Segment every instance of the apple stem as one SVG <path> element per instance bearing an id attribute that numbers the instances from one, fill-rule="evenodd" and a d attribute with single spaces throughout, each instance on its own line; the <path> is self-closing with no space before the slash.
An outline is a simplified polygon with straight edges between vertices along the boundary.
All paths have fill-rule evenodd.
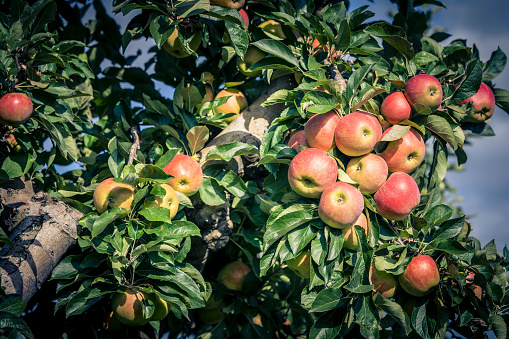
<path id="1" fill-rule="evenodd" d="M 138 126 L 132 126 L 129 130 L 134 140 L 134 141 L 130 149 L 128 162 L 127 165 L 129 165 L 133 164 L 134 158 L 136 154 L 136 153 L 140 148 L 140 143 L 139 130 Z"/>

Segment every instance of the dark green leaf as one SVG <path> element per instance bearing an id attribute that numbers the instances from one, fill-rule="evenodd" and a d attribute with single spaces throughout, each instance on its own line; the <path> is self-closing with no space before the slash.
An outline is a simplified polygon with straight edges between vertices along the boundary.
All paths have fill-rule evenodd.
<path id="1" fill-rule="evenodd" d="M 405 38 L 405 33 L 402 28 L 395 26 L 389 24 L 384 22 L 379 22 L 368 27 L 363 31 L 365 32 L 379 38 L 381 38 L 386 42 L 395 48 L 405 56 L 409 60 L 413 58 L 415 54 L 412 44 L 407 40 Z"/>
<path id="2" fill-rule="evenodd" d="M 200 186 L 199 191 L 200 197 L 204 203 L 211 206 L 215 206 L 220 205 L 226 202 L 226 195 L 223 189 L 215 179 L 205 178 Z"/>
<path id="3" fill-rule="evenodd" d="M 286 45 L 279 41 L 271 39 L 263 39 L 252 44 L 265 52 L 273 55 L 288 62 L 297 67 L 299 66 L 299 62 L 292 52 Z"/>
<path id="4" fill-rule="evenodd" d="M 490 81 L 497 77 L 504 69 L 506 65 L 507 61 L 507 57 L 505 53 L 498 47 L 496 51 L 493 52 L 489 60 L 485 65 L 483 70 L 482 81 Z"/>

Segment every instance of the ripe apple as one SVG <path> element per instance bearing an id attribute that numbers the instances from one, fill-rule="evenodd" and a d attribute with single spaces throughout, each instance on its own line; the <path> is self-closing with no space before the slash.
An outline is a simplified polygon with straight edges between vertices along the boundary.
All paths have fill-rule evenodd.
<path id="1" fill-rule="evenodd" d="M 270 37 L 270 38 L 274 38 L 278 40 L 282 40 L 286 38 L 281 25 L 280 23 L 274 20 L 267 20 L 257 26 L 262 29 L 266 35 Z"/>
<path id="2" fill-rule="evenodd" d="M 374 198 L 377 210 L 379 214 L 388 219 L 395 220 L 402 220 L 420 203 L 420 192 L 416 182 L 411 176 L 403 172 L 394 172 L 389 177 L 385 184 L 375 193 Z"/>
<path id="3" fill-rule="evenodd" d="M 407 81 L 404 94 L 410 105 L 415 108 L 415 104 L 419 103 L 429 108 L 433 111 L 439 108 L 442 102 L 443 94 L 441 85 L 437 78 L 431 75 L 425 74 L 419 74 L 414 76 Z"/>
<path id="4" fill-rule="evenodd" d="M 246 29 L 250 28 L 249 27 L 249 17 L 247 13 L 244 9 L 240 9 L 239 12 L 241 15 L 245 23 Z"/>
<path id="5" fill-rule="evenodd" d="M 337 180 L 338 170 L 338 166 L 335 160 L 322 150 L 314 148 L 308 148 L 303 150 L 293 158 L 289 166 L 288 175 L 288 180 L 291 187 L 295 192 L 302 196 L 310 198 L 318 198 L 326 188 Z"/>
<path id="6" fill-rule="evenodd" d="M 398 285 L 398 281 L 397 277 L 389 273 L 384 271 L 380 271 L 372 264 L 371 264 L 369 276 L 370 281 L 374 286 L 373 291 L 381 295 L 386 298 L 392 298 L 395 294 Z"/>
<path id="7" fill-rule="evenodd" d="M 155 305 L 155 308 L 153 313 L 150 319 L 150 321 L 156 321 L 163 320 L 168 314 L 171 306 L 168 303 L 168 302 L 161 298 L 156 294 L 153 294 L 154 301 Z"/>
<path id="8" fill-rule="evenodd" d="M 358 183 L 361 193 L 366 194 L 374 194 L 386 181 L 388 173 L 388 166 L 383 158 L 373 153 L 369 153 L 360 157 L 353 158 L 347 163 L 346 172 L 351 179 Z"/>
<path id="9" fill-rule="evenodd" d="M 232 121 L 243 111 L 248 107 L 248 103 L 246 98 L 243 93 L 237 89 L 231 88 L 221 90 L 216 96 L 215 100 L 216 99 L 223 97 L 231 96 L 226 103 L 215 108 L 214 111 L 215 114 L 223 113 L 225 114 L 230 113 L 234 113 L 235 115 L 224 120 L 228 123 Z"/>
<path id="10" fill-rule="evenodd" d="M 210 102 L 214 100 L 214 95 L 212 87 L 210 84 L 205 84 L 205 95 L 201 103 L 197 105 L 196 106 L 197 110 L 199 111 L 204 104 L 208 102 Z"/>
<path id="11" fill-rule="evenodd" d="M 357 220 L 342 230 L 344 236 L 344 240 L 343 247 L 347 249 L 353 250 L 357 250 L 358 242 L 358 238 L 354 228 L 355 225 L 358 225 L 364 228 L 366 235 L 368 234 L 368 225 L 367 220 L 365 215 L 361 213 Z"/>
<path id="12" fill-rule="evenodd" d="M 180 26 L 177 25 L 175 29 L 168 39 L 164 43 L 162 47 L 168 53 L 172 55 L 177 58 L 183 58 L 187 57 L 191 55 L 183 46 L 178 36 L 178 31 Z M 198 49 L 201 43 L 202 39 L 202 30 L 196 30 L 194 35 L 189 44 L 189 48 L 194 51 Z"/>
<path id="13" fill-rule="evenodd" d="M 364 208 L 364 201 L 362 193 L 357 188 L 350 184 L 338 181 L 328 186 L 323 192 L 320 198 L 318 209 L 318 214 L 321 220 L 326 224 L 334 228 L 343 229 L 353 224 L 360 216 Z"/>
<path id="14" fill-rule="evenodd" d="M 110 202 L 113 202 L 113 206 L 123 208 L 129 210 L 131 209 L 131 204 L 133 200 L 134 196 L 134 191 L 133 187 L 127 184 L 113 182 L 113 178 L 109 178 L 104 180 L 98 185 L 94 191 L 93 196 L 93 202 L 96 209 L 99 214 L 104 213 L 107 209 Z"/>
<path id="15" fill-rule="evenodd" d="M 254 46 L 249 46 L 245 54 L 243 59 L 237 57 L 237 65 L 239 69 L 242 74 L 248 77 L 257 77 L 262 75 L 262 70 L 249 71 L 249 68 L 267 56 L 267 54 L 258 48 Z"/>
<path id="16" fill-rule="evenodd" d="M 29 96 L 23 93 L 7 93 L 0 98 L 0 123 L 6 125 L 12 126 L 16 126 L 20 125 L 26 121 L 31 115 L 33 111 L 33 105 L 32 101 Z"/>
<path id="17" fill-rule="evenodd" d="M 167 183 L 174 189 L 188 196 L 191 196 L 198 192 L 203 180 L 203 174 L 201 166 L 196 160 L 189 156 L 182 154 L 177 154 L 163 169 L 164 172 L 175 177 Z"/>
<path id="18" fill-rule="evenodd" d="M 177 213 L 179 204 L 178 196 L 176 192 L 170 185 L 166 184 L 158 184 L 165 189 L 166 193 L 164 197 L 159 196 L 155 196 L 155 200 L 147 202 L 143 205 L 144 208 L 155 207 L 161 207 L 166 208 L 170 210 L 170 218 L 173 219 Z"/>
<path id="19" fill-rule="evenodd" d="M 389 142 L 387 147 L 380 155 L 386 162 L 390 172 L 401 172 L 410 173 L 420 165 L 425 155 L 425 143 L 420 133 L 412 127 L 402 138 Z M 385 133 L 389 133 L 392 127 L 385 131 Z"/>
<path id="20" fill-rule="evenodd" d="M 307 141 L 310 147 L 321 149 L 328 152 L 335 146 L 335 134 L 336 128 L 340 120 L 339 116 L 333 111 L 322 114 L 316 114 L 309 119 L 306 123 L 304 129 Z"/>
<path id="21" fill-rule="evenodd" d="M 198 310 L 198 315 L 203 322 L 207 324 L 218 324 L 221 320 L 225 318 L 226 314 L 222 310 L 225 304 L 223 299 L 215 300 L 215 296 L 213 293 L 206 302 L 205 307 Z"/>
<path id="22" fill-rule="evenodd" d="M 402 288 L 411 295 L 418 297 L 426 295 L 432 291 L 432 289 L 438 285 L 440 280 L 439 270 L 435 262 L 429 255 L 419 254 L 413 258 L 405 270 L 404 273 L 398 276 L 398 280 Z"/>
<path id="23" fill-rule="evenodd" d="M 310 279 L 311 264 L 310 260 L 311 260 L 311 251 L 302 251 L 297 257 L 290 259 L 286 261 L 287 266 L 299 276 L 303 278 Z"/>
<path id="24" fill-rule="evenodd" d="M 245 3 L 245 0 L 212 0 L 209 2 L 213 5 L 219 6 L 221 7 L 230 8 L 239 9 L 243 7 Z"/>
<path id="25" fill-rule="evenodd" d="M 251 272 L 251 268 L 245 264 L 238 261 L 227 263 L 219 272 L 218 275 L 218 281 L 222 283 L 227 289 L 241 291 L 246 275 Z"/>
<path id="26" fill-rule="evenodd" d="M 475 276 L 475 272 L 470 271 L 467 275 L 466 277 L 467 281 L 467 286 L 474 292 L 475 296 L 479 299 L 481 299 L 483 294 L 483 291 L 481 287 L 477 285 L 472 283 L 472 280 L 473 282 Z"/>
<path id="27" fill-rule="evenodd" d="M 494 95 L 492 91 L 489 86 L 484 83 L 481 83 L 480 87 L 476 94 L 473 96 L 460 102 L 461 105 L 467 102 L 472 102 L 474 106 L 474 112 L 468 121 L 470 122 L 477 123 L 483 122 L 490 118 L 494 114 L 496 104 Z"/>
<path id="28" fill-rule="evenodd" d="M 340 119 L 335 132 L 335 142 L 338 149 L 343 153 L 349 156 L 360 156 L 371 152 L 377 142 L 381 139 L 382 133 L 382 128 L 377 118 L 372 114 L 365 112 L 358 111 L 349 114 Z"/>
<path id="29" fill-rule="evenodd" d="M 402 121 L 410 118 L 412 114 L 412 109 L 405 96 L 402 92 L 393 92 L 386 97 L 382 103 L 380 111 L 385 120 L 391 124 L 397 124 Z"/>
<path id="30" fill-rule="evenodd" d="M 309 147 L 304 130 L 302 130 L 297 132 L 291 136 L 288 142 L 288 146 L 295 149 L 298 152 L 300 152 L 301 146 Z"/>
<path id="31" fill-rule="evenodd" d="M 154 303 L 154 295 L 143 292 L 130 289 L 128 289 L 122 293 L 115 293 L 111 300 L 111 307 L 117 319 L 124 324 L 134 326 L 140 326 L 149 322 L 150 318 L 145 313 L 142 304 L 144 300 L 150 300 Z"/>

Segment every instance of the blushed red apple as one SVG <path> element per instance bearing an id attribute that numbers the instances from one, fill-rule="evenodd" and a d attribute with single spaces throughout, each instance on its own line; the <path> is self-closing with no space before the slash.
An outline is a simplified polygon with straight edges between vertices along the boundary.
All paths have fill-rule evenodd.
<path id="1" fill-rule="evenodd" d="M 309 147 L 304 130 L 302 130 L 297 132 L 291 136 L 288 142 L 288 146 L 295 149 L 298 152 L 300 152 L 301 146 Z"/>
<path id="2" fill-rule="evenodd" d="M 113 178 L 109 178 L 104 180 L 98 185 L 94 191 L 93 196 L 93 202 L 99 214 L 104 213 L 107 209 L 110 203 L 113 202 L 113 206 L 123 208 L 129 210 L 131 209 L 131 204 L 134 198 L 134 191 L 133 187 L 127 184 L 113 182 Z"/>
<path id="3" fill-rule="evenodd" d="M 402 121 L 410 118 L 412 114 L 412 109 L 405 96 L 402 92 L 393 92 L 386 97 L 382 103 L 380 111 L 385 120 L 391 124 L 397 124 Z"/>
<path id="4" fill-rule="evenodd" d="M 404 273 L 398 276 L 398 280 L 402 288 L 409 294 L 417 297 L 421 297 L 431 292 L 440 282 L 440 276 L 438 268 L 434 260 L 429 255 L 420 254 L 412 258 Z"/>
<path id="5" fill-rule="evenodd" d="M 347 163 L 346 172 L 351 179 L 358 183 L 361 193 L 366 194 L 373 194 L 386 182 L 388 174 L 388 166 L 383 158 L 373 153 L 369 153 L 360 157 L 353 158 Z"/>
<path id="6" fill-rule="evenodd" d="M 111 306 L 114 314 L 119 321 L 124 324 L 134 326 L 140 326 L 149 322 L 150 318 L 144 311 L 142 304 L 145 300 L 150 300 L 154 303 L 154 295 L 132 289 L 128 289 L 122 293 L 115 293 L 111 300 Z"/>
<path id="7" fill-rule="evenodd" d="M 144 208 L 155 207 L 161 207 L 166 208 L 170 210 L 170 219 L 173 219 L 178 212 L 179 202 L 178 196 L 176 192 L 170 185 L 166 184 L 159 184 L 159 186 L 163 188 L 166 193 L 163 197 L 159 196 L 155 196 L 153 201 L 146 202 L 143 206 Z"/>
<path id="8" fill-rule="evenodd" d="M 331 111 L 326 113 L 313 115 L 305 124 L 304 129 L 307 141 L 310 147 L 318 148 L 328 152 L 335 146 L 335 134 L 336 128 L 340 120 L 339 116 L 334 112 Z"/>
<path id="9" fill-rule="evenodd" d="M 163 169 L 165 173 L 173 176 L 174 178 L 168 182 L 171 187 L 187 196 L 191 196 L 198 192 L 203 180 L 203 174 L 201 166 L 196 160 L 189 156 L 182 154 L 177 154 Z"/>
<path id="10" fill-rule="evenodd" d="M 375 265 L 373 263 L 370 268 L 369 278 L 371 283 L 374 287 L 373 291 L 381 295 L 386 298 L 392 298 L 395 294 L 398 284 L 398 278 L 390 273 L 376 269 Z"/>
<path id="11" fill-rule="evenodd" d="M 372 114 L 365 112 L 358 111 L 348 114 L 339 120 L 335 133 L 335 142 L 338 149 L 346 155 L 355 157 L 363 155 L 371 152 L 377 142 L 381 139 L 382 133 L 382 128 L 377 118 Z"/>
<path id="12" fill-rule="evenodd" d="M 360 216 L 364 208 L 364 199 L 362 194 L 357 188 L 350 184 L 338 181 L 328 186 L 323 192 L 320 198 L 318 209 L 318 214 L 321 220 L 326 224 L 334 228 L 343 229 L 353 224 Z"/>
<path id="13" fill-rule="evenodd" d="M 29 96 L 23 93 L 8 93 L 3 95 L 0 99 L 0 123 L 11 126 L 16 126 L 20 125 L 26 121 L 31 115 L 33 111 L 33 105 L 32 101 Z"/>
<path id="14" fill-rule="evenodd" d="M 420 165 L 425 155 L 425 143 L 420 133 L 412 127 L 402 138 L 389 142 L 386 148 L 380 155 L 386 162 L 390 172 L 401 172 L 410 173 Z M 386 130 L 384 134 L 389 133 L 392 127 Z"/>
<path id="15" fill-rule="evenodd" d="M 394 172 L 389 177 L 382 187 L 375 193 L 374 198 L 378 213 L 384 217 L 391 220 L 402 220 L 420 203 L 420 192 L 416 182 L 411 176 L 403 172 Z"/>
<path id="16" fill-rule="evenodd" d="M 474 112 L 468 121 L 471 122 L 478 123 L 483 122 L 492 117 L 495 110 L 496 104 L 494 95 L 492 91 L 489 86 L 484 83 L 481 83 L 480 87 L 476 94 L 473 96 L 460 102 L 461 105 L 467 102 L 472 102 L 474 106 Z"/>
<path id="17" fill-rule="evenodd" d="M 441 85 L 437 78 L 431 75 L 425 74 L 419 74 L 414 76 L 407 81 L 404 94 L 410 105 L 415 108 L 415 105 L 418 103 L 430 108 L 433 111 L 439 108 L 443 98 L 443 93 Z"/>
<path id="18" fill-rule="evenodd" d="M 227 263 L 219 272 L 218 275 L 218 281 L 222 283 L 227 289 L 241 291 L 243 286 L 246 275 L 251 272 L 251 268 L 245 264 L 239 261 Z"/>

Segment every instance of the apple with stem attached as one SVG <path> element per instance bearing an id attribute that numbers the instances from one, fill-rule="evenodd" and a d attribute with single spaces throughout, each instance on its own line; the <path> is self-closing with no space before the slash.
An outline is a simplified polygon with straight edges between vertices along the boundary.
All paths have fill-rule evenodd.
<path id="1" fill-rule="evenodd" d="M 386 298 L 392 298 L 395 294 L 398 285 L 398 281 L 397 277 L 387 272 L 378 270 L 372 262 L 370 269 L 369 277 L 370 281 L 374 286 L 373 291 L 381 295 Z"/>
<path id="2" fill-rule="evenodd" d="M 254 46 L 249 46 L 243 58 L 238 57 L 237 61 L 237 65 L 239 69 L 242 74 L 248 77 L 257 77 L 262 75 L 262 70 L 258 70 L 250 71 L 249 68 L 267 56 L 267 54 L 258 48 Z"/>
<path id="3" fill-rule="evenodd" d="M 429 255 L 419 254 L 413 258 L 403 273 L 397 277 L 402 288 L 411 295 L 418 297 L 424 296 L 431 292 L 440 282 L 440 276 L 438 268 L 434 260 Z"/>
<path id="4" fill-rule="evenodd" d="M 182 154 L 178 154 L 162 169 L 165 173 L 173 176 L 174 178 L 167 183 L 173 188 L 173 189 L 186 195 L 187 196 L 191 196 L 198 192 L 203 180 L 203 172 L 199 163 L 193 158 L 187 155 Z"/>
<path id="5" fill-rule="evenodd" d="M 346 172 L 351 179 L 358 183 L 361 193 L 366 194 L 373 194 L 386 182 L 388 174 L 388 166 L 383 158 L 373 153 L 369 153 L 360 157 L 353 158 L 347 163 Z"/>
<path id="6" fill-rule="evenodd" d="M 179 203 L 178 196 L 176 192 L 170 185 L 166 184 L 157 184 L 163 188 L 166 192 L 164 196 L 155 196 L 154 200 L 147 202 L 143 205 L 144 208 L 157 207 L 161 207 L 166 208 L 170 210 L 170 218 L 173 219 L 178 211 Z"/>
<path id="7" fill-rule="evenodd" d="M 184 29 L 184 26 L 176 25 L 175 29 L 168 39 L 164 43 L 162 47 L 168 53 L 172 55 L 177 58 L 183 58 L 187 57 L 191 55 L 184 47 L 181 42 L 178 36 L 179 32 L 179 29 Z M 189 43 L 189 47 L 192 51 L 196 51 L 199 47 L 202 41 L 202 31 L 198 29 L 193 33 L 195 33 L 193 37 Z"/>
<path id="8" fill-rule="evenodd" d="M 231 88 L 221 90 L 216 96 L 215 100 L 222 97 L 229 97 L 225 103 L 217 107 L 213 110 L 215 114 L 223 113 L 225 114 L 232 113 L 236 114 L 234 116 L 224 119 L 225 121 L 229 123 L 235 119 L 238 115 L 248 107 L 248 103 L 246 98 L 242 92 L 237 89 Z"/>
<path id="9" fill-rule="evenodd" d="M 23 93 L 7 93 L 0 98 L 0 123 L 5 125 L 12 126 L 17 126 L 23 124 L 31 115 L 33 111 L 33 105 L 32 101 L 29 96 Z"/>
<path id="10" fill-rule="evenodd" d="M 378 213 L 384 217 L 391 220 L 402 220 L 411 213 L 412 209 L 418 205 L 420 201 L 420 192 L 416 182 L 411 176 L 403 172 L 393 172 L 382 186 L 374 195 L 374 199 Z"/>
<path id="11" fill-rule="evenodd" d="M 287 266 L 299 276 L 303 278 L 309 279 L 311 270 L 311 251 L 302 251 L 297 257 L 290 259 L 286 261 Z"/>
<path id="12" fill-rule="evenodd" d="M 344 240 L 343 247 L 347 249 L 353 250 L 357 250 L 358 242 L 358 238 L 354 228 L 355 225 L 361 226 L 365 230 L 366 236 L 368 233 L 368 226 L 367 219 L 365 215 L 361 213 L 357 220 L 350 225 L 343 229 L 342 232 L 344 236 Z"/>
<path id="13" fill-rule="evenodd" d="M 369 153 L 373 150 L 376 143 L 381 139 L 382 133 L 382 128 L 377 118 L 372 114 L 365 112 L 358 111 L 348 114 L 339 120 L 335 133 L 335 142 L 338 149 L 346 155 L 355 157 Z"/>
<path id="14" fill-rule="evenodd" d="M 480 87 L 476 94 L 469 98 L 458 103 L 461 104 L 471 102 L 474 106 L 474 112 L 468 121 L 475 123 L 479 123 L 483 122 L 492 117 L 496 107 L 495 97 L 492 91 L 489 86 L 484 83 L 481 83 Z"/>
<path id="15" fill-rule="evenodd" d="M 314 148 L 308 148 L 303 150 L 293 158 L 289 166 L 288 175 L 288 180 L 291 187 L 297 194 L 309 198 L 318 198 L 326 188 L 332 184 L 337 180 L 338 170 L 337 162 L 326 152 L 322 150 Z"/>
<path id="16" fill-rule="evenodd" d="M 99 214 L 104 213 L 107 209 L 110 203 L 112 202 L 114 207 L 118 207 L 123 208 L 129 210 L 131 209 L 131 204 L 134 198 L 134 190 L 132 186 L 127 184 L 119 183 L 113 181 L 113 178 L 109 178 L 102 181 L 95 189 L 93 195 L 93 203 Z"/>
<path id="17" fill-rule="evenodd" d="M 410 118 L 412 114 L 412 109 L 408 101 L 405 96 L 402 92 L 393 92 L 386 97 L 382 103 L 380 110 L 381 114 L 385 119 L 385 120 L 391 124 L 397 124 L 402 121 Z"/>
<path id="18" fill-rule="evenodd" d="M 328 152 L 335 146 L 335 134 L 336 128 L 340 120 L 339 116 L 334 112 L 331 111 L 326 113 L 313 115 L 306 123 L 304 129 L 307 141 L 310 147 L 321 149 Z"/>
<path id="19" fill-rule="evenodd" d="M 421 163 L 425 155 L 425 143 L 420 133 L 412 127 L 404 136 L 399 139 L 391 141 L 388 143 L 387 147 L 380 155 L 386 162 L 390 172 L 402 172 L 409 173 L 416 169 Z M 385 131 L 384 135 L 390 132 L 392 127 Z"/>
<path id="20" fill-rule="evenodd" d="M 227 288 L 231 290 L 241 291 L 243 286 L 246 275 L 251 272 L 251 268 L 245 264 L 239 261 L 227 263 L 219 272 L 218 275 L 218 281 L 224 285 Z"/>
<path id="21" fill-rule="evenodd" d="M 308 147 L 309 147 L 304 130 L 302 130 L 297 132 L 291 136 L 288 142 L 288 146 L 295 149 L 298 152 L 302 151 L 301 150 L 301 146 Z"/>
<path id="22" fill-rule="evenodd" d="M 119 321 L 124 324 L 134 326 L 140 326 L 150 322 L 150 317 L 145 312 L 142 306 L 144 302 L 150 301 L 154 302 L 154 295 L 132 289 L 128 289 L 122 293 L 115 293 L 111 300 L 111 306 L 114 314 Z"/>
<path id="23" fill-rule="evenodd" d="M 334 228 L 343 229 L 353 224 L 360 216 L 364 208 L 364 199 L 362 194 L 357 188 L 350 184 L 338 181 L 328 186 L 321 195 L 318 207 L 318 214 L 321 220 L 326 224 Z"/>
<path id="24" fill-rule="evenodd" d="M 443 96 L 443 93 L 441 85 L 437 78 L 431 75 L 425 74 L 419 74 L 414 76 L 407 81 L 404 94 L 410 105 L 415 108 L 417 103 L 430 108 L 433 111 L 439 108 L 441 104 Z"/>

